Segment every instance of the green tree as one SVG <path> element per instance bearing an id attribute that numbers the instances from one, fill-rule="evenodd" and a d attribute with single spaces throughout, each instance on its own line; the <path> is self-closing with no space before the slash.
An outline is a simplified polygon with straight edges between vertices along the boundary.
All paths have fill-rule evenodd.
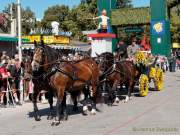
<path id="1" fill-rule="evenodd" d="M 77 25 L 78 30 L 76 34 L 74 34 L 75 38 L 81 39 L 84 38 L 82 34 L 82 31 L 87 30 L 91 30 L 96 29 L 97 25 L 97 23 L 93 21 L 93 17 L 97 16 L 97 9 L 96 0 L 83 0 L 85 1 L 81 1 L 81 4 L 71 10 L 70 15 L 69 14 L 68 19 L 71 20 L 71 19 L 76 22 L 76 27 Z"/>
<path id="2" fill-rule="evenodd" d="M 64 5 L 56 5 L 51 7 L 50 7 L 45 11 L 44 16 L 42 22 L 43 27 L 47 28 L 51 28 L 51 23 L 52 21 L 56 21 L 60 23 L 60 28 L 62 25 L 63 21 L 65 21 L 65 18 L 68 16 L 69 12 L 69 7 Z"/>
<path id="3" fill-rule="evenodd" d="M 96 0 L 92 0 L 90 1 L 86 1 L 82 2 L 77 6 L 71 9 L 67 9 L 64 14 L 62 14 L 58 15 L 60 11 L 61 10 L 55 11 L 55 6 L 47 8 L 50 10 L 46 10 L 42 23 L 43 26 L 47 28 L 51 27 L 50 26 L 50 22 L 55 20 L 59 22 L 60 24 L 61 29 L 65 31 L 69 31 L 73 32 L 72 37 L 76 39 L 81 39 L 82 36 L 83 38 L 82 31 L 87 30 L 91 30 L 96 28 L 96 22 L 95 24 L 92 18 L 95 16 L 96 16 L 97 12 Z M 57 20 L 60 18 L 62 18 L 61 20 Z"/>
<path id="4" fill-rule="evenodd" d="M 30 30 L 35 27 L 35 15 L 33 11 L 28 7 L 26 9 L 22 8 L 21 9 L 21 13 L 22 29 L 22 34 L 26 34 L 25 35 L 29 34 Z M 9 4 L 4 8 L 3 12 L 8 13 L 13 18 L 17 19 L 17 4 L 13 3 L 11 4 Z M 11 11 L 11 6 L 12 4 L 12 14 Z"/>
<path id="5" fill-rule="evenodd" d="M 180 5 L 179 5 L 175 7 L 171 10 L 171 28 L 172 38 L 172 42 L 179 42 L 180 44 L 180 14 L 179 13 L 180 9 Z"/>
<path id="6" fill-rule="evenodd" d="M 31 29 L 35 28 L 35 25 L 36 21 L 34 12 L 32 12 L 32 10 L 28 7 L 25 9 L 22 8 L 21 12 L 22 16 L 22 34 L 25 34 L 26 35 L 30 33 Z"/>

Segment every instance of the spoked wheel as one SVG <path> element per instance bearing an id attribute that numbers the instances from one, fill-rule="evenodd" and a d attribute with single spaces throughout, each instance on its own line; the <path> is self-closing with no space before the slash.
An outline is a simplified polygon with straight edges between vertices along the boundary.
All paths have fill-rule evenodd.
<path id="1" fill-rule="evenodd" d="M 149 88 L 148 83 L 149 83 L 147 75 L 143 74 L 140 76 L 139 82 L 140 96 L 144 97 L 148 95 Z"/>
<path id="2" fill-rule="evenodd" d="M 151 67 L 149 73 L 149 78 L 154 79 L 155 79 L 156 75 L 156 71 L 155 67 Z"/>
<path id="3" fill-rule="evenodd" d="M 156 89 L 159 91 L 161 91 L 163 89 L 164 83 L 163 73 L 162 69 L 158 68 L 156 72 L 155 85 Z"/>

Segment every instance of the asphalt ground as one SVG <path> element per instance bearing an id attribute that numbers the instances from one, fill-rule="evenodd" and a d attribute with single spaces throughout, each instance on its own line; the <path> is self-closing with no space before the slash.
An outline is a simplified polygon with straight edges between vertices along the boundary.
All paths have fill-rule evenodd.
<path id="1" fill-rule="evenodd" d="M 52 121 L 47 121 L 48 108 L 48 104 L 43 104 L 39 103 L 38 105 L 40 109 L 41 121 L 37 122 L 34 120 L 32 111 L 33 107 L 31 103 L 26 103 L 21 106 L 17 106 L 14 108 L 0 108 L 0 135 L 180 135 L 180 70 L 174 73 L 167 72 L 165 76 L 165 85 L 163 91 L 155 91 L 151 90 L 147 97 L 143 97 L 133 96 L 132 100 L 125 104 L 123 100 L 119 104 L 115 103 L 111 108 L 104 104 L 98 104 L 97 106 L 101 111 L 94 116 L 90 115 L 86 116 L 83 116 L 80 111 L 76 113 L 68 112 L 70 113 L 68 121 L 62 121 L 60 125 L 56 127 L 52 127 L 51 124 Z M 79 111 L 83 108 L 79 107 Z"/>

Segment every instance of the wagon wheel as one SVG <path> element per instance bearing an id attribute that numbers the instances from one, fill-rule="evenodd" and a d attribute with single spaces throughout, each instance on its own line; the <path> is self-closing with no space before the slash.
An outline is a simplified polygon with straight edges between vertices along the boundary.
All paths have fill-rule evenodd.
<path id="1" fill-rule="evenodd" d="M 143 74 L 141 74 L 139 81 L 139 82 L 140 96 L 144 97 L 148 95 L 149 88 L 148 83 L 149 83 L 147 75 Z"/>
<path id="2" fill-rule="evenodd" d="M 162 69 L 158 68 L 156 72 L 155 84 L 155 88 L 159 91 L 161 91 L 163 88 L 164 84 L 163 73 Z"/>
<path id="3" fill-rule="evenodd" d="M 155 67 L 151 67 L 149 73 L 149 78 L 151 79 L 155 79 L 156 75 L 156 71 Z"/>

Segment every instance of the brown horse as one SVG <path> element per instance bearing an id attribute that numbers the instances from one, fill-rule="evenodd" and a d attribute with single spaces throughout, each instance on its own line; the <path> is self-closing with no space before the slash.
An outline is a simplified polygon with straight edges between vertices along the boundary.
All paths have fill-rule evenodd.
<path id="1" fill-rule="evenodd" d="M 40 45 L 37 45 L 37 42 L 34 42 L 35 47 L 34 54 L 34 55 L 31 62 L 32 62 L 30 65 L 34 63 L 38 63 L 40 61 L 37 61 L 33 58 L 36 58 L 38 53 L 42 53 L 42 57 L 41 58 L 43 62 L 41 63 L 48 62 L 49 64 L 44 66 L 46 67 L 44 68 L 41 67 L 43 66 L 37 67 L 35 67 L 39 69 L 37 70 L 33 69 L 34 66 L 30 66 L 27 72 L 30 72 L 28 73 L 32 74 L 32 80 L 34 85 L 32 99 L 34 110 L 34 117 L 36 121 L 40 121 L 40 117 L 39 112 L 37 105 L 37 98 L 42 89 L 48 92 L 48 101 L 50 105 L 50 112 L 48 118 L 48 119 L 52 119 L 53 118 L 52 114 L 53 108 L 53 95 L 54 95 L 52 87 L 49 85 L 49 81 L 47 78 L 48 75 L 46 74 L 51 74 L 51 71 L 49 70 L 49 66 L 51 66 L 56 63 L 57 63 L 59 57 L 59 53 L 54 49 L 50 47 L 44 47 L 43 43 L 42 41 Z M 46 55 L 49 55 L 45 52 L 51 52 L 50 58 L 49 56 L 47 59 Z"/>
<path id="2" fill-rule="evenodd" d="M 114 100 L 113 100 L 115 96 L 117 103 L 119 100 L 117 96 L 117 86 L 120 85 L 125 84 L 126 87 L 128 91 L 128 96 L 126 96 L 125 102 L 128 102 L 131 96 L 131 92 L 133 91 L 135 83 L 135 80 L 138 74 L 138 72 L 136 68 L 132 62 L 128 61 L 119 61 L 121 60 L 117 59 L 117 56 L 114 57 L 112 53 L 104 53 L 100 55 L 99 54 L 100 62 L 99 67 L 103 74 L 102 75 L 101 74 L 102 78 L 106 78 L 106 81 L 111 88 L 109 91 L 109 99 L 111 100 L 111 104 L 112 104 Z"/>
<path id="3" fill-rule="evenodd" d="M 88 58 L 75 62 L 62 62 L 53 66 L 49 64 L 52 64 L 52 61 L 49 61 L 49 60 L 53 54 L 52 53 L 49 49 L 45 49 L 48 47 L 46 46 L 42 47 L 39 47 L 35 50 L 32 63 L 32 68 L 34 72 L 45 71 L 50 67 L 51 70 L 47 76 L 49 77 L 49 82 L 51 86 L 52 88 L 53 86 L 55 93 L 56 91 L 57 99 L 57 105 L 56 103 L 57 111 L 57 116 L 52 124 L 58 125 L 60 122 L 61 111 L 64 110 L 65 115 L 67 115 L 66 109 L 66 105 L 65 101 L 66 99 L 65 92 L 82 91 L 82 88 L 86 85 L 92 86 L 91 94 L 93 103 L 92 105 L 92 109 L 91 113 L 94 114 L 96 113 L 96 105 L 97 87 L 99 75 L 99 71 L 96 62 L 91 59 L 92 58 Z M 87 112 L 87 106 L 83 106 L 83 111 Z M 36 105 L 35 108 L 36 109 Z"/>
<path id="4" fill-rule="evenodd" d="M 57 96 L 57 100 L 58 98 L 57 105 L 57 118 L 56 118 L 54 123 L 57 124 L 58 124 L 60 120 L 59 111 L 60 111 L 59 108 L 63 108 L 61 106 L 62 100 L 63 102 L 64 92 L 66 91 L 70 92 L 76 90 L 82 90 L 85 85 L 89 85 L 92 86 L 91 96 L 92 98 L 92 108 L 91 113 L 94 114 L 96 113 L 96 105 L 97 87 L 99 75 L 98 74 L 99 72 L 97 64 L 90 58 L 88 60 L 88 58 L 78 62 L 71 64 L 73 63 L 65 63 L 61 65 L 59 65 L 56 73 L 51 77 L 50 81 L 51 87 L 52 85 L 55 90 L 56 88 Z M 86 114 L 87 108 L 87 107 L 84 103 L 83 110 Z"/>

